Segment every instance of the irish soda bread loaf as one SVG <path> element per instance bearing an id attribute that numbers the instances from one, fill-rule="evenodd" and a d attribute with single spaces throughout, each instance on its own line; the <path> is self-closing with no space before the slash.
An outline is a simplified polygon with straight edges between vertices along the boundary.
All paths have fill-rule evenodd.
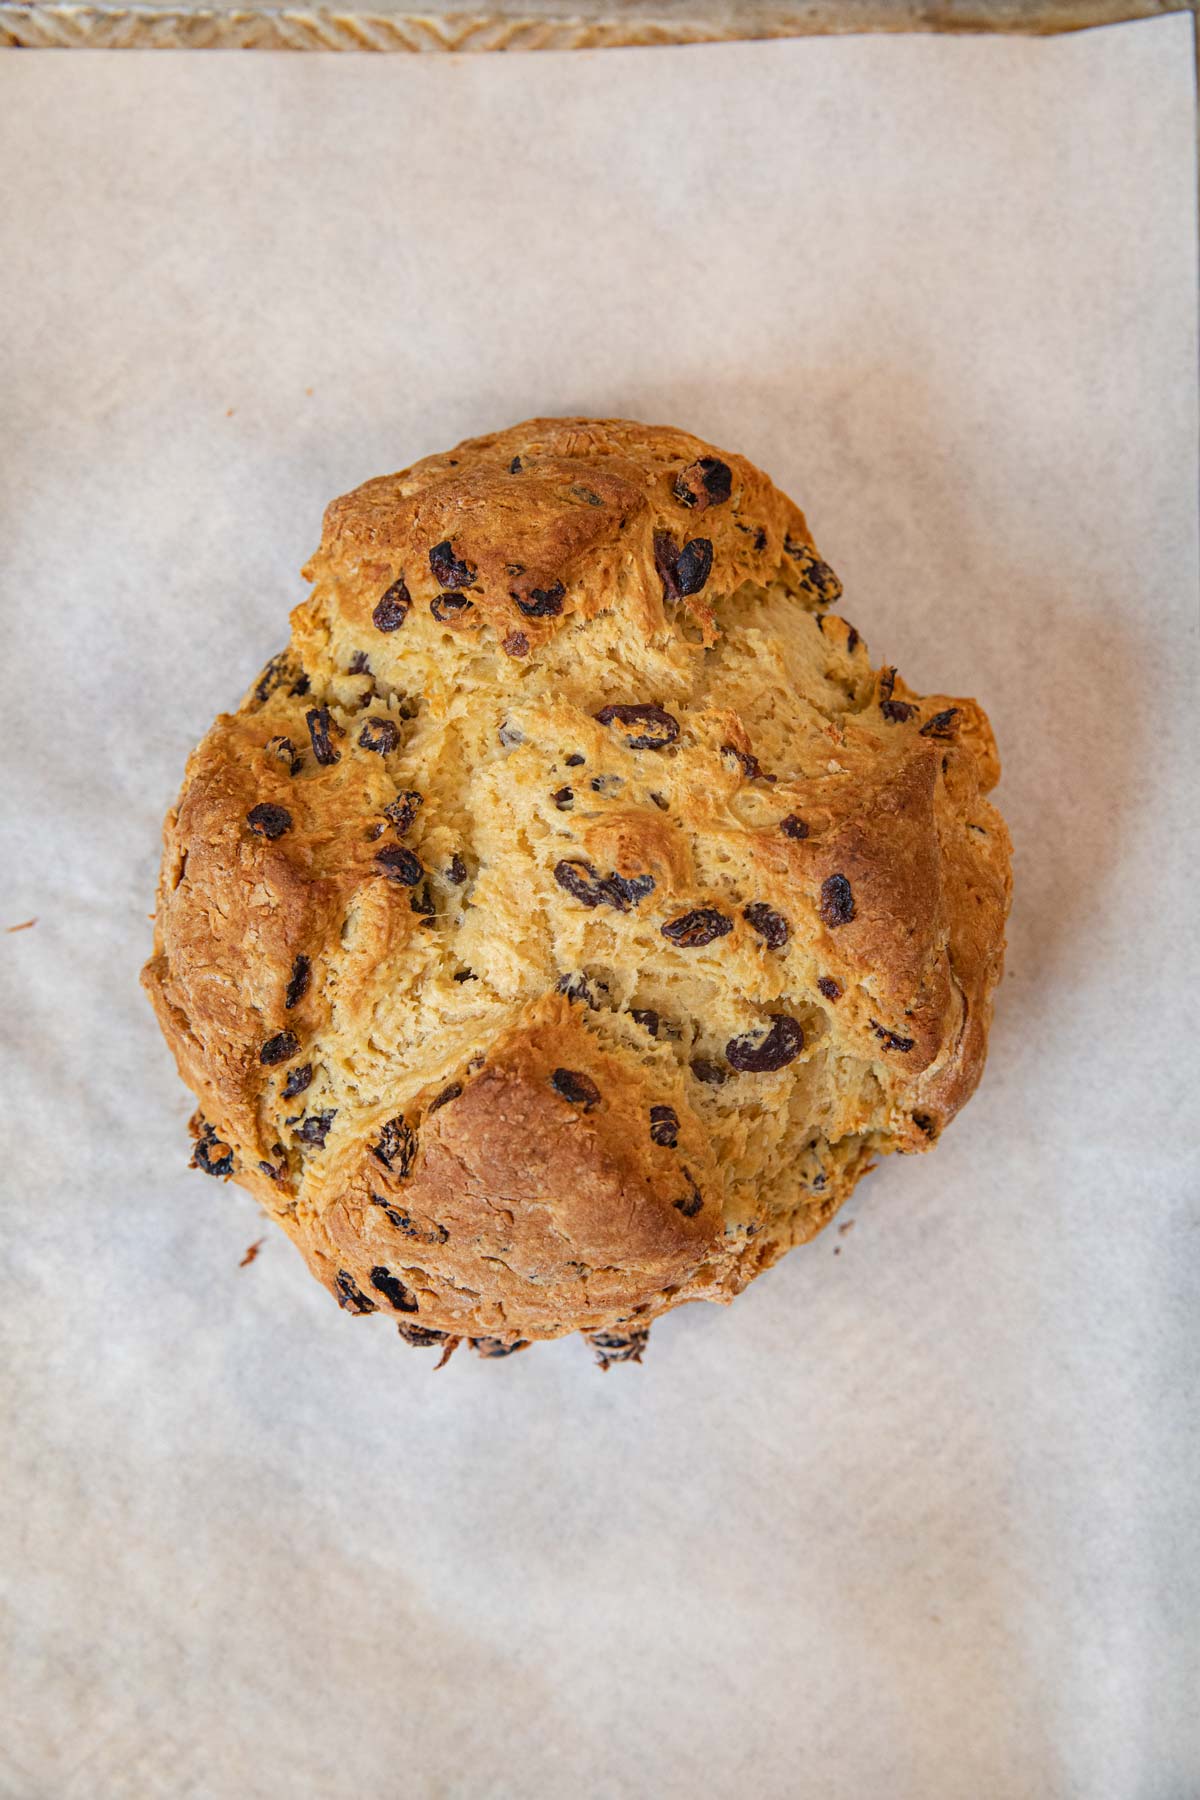
<path id="1" fill-rule="evenodd" d="M 638 1355 L 653 1317 L 689 1300 L 728 1301 L 787 1250 L 818 1232 L 881 1153 L 928 1150 L 980 1079 L 1009 894 L 1009 838 L 988 801 L 999 770 L 988 720 L 973 699 L 913 695 L 890 666 L 875 671 L 855 629 L 829 610 L 841 586 L 814 549 L 803 513 L 749 462 L 679 431 L 611 420 L 535 420 L 368 483 L 330 505 L 290 642 L 195 750 L 166 829 L 154 952 L 143 977 L 183 1077 L 196 1095 L 195 1166 L 240 1182 L 281 1225 L 343 1309 L 392 1317 L 411 1343 L 470 1341 L 487 1354 L 582 1331 L 606 1362 Z"/>

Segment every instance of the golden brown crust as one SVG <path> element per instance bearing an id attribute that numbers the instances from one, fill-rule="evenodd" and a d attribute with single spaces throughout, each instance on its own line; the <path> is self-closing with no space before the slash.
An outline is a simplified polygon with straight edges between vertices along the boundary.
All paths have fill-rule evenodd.
<path id="1" fill-rule="evenodd" d="M 720 459 L 730 472 L 728 499 L 713 503 L 697 465 L 715 454 L 705 442 L 680 431 L 617 420 L 537 419 L 498 434 L 469 440 L 445 455 L 430 457 L 395 475 L 369 481 L 327 508 L 321 546 L 304 572 L 315 581 L 336 580 L 349 622 L 369 634 L 373 609 L 388 586 L 402 579 L 415 606 L 425 610 L 447 592 L 472 604 L 447 610 L 447 629 L 465 634 L 489 626 L 510 654 L 524 656 L 576 620 L 610 607 L 615 590 L 631 626 L 650 633 L 664 625 L 664 598 L 673 578 L 663 569 L 695 542 L 709 545 L 724 586 L 781 578 L 799 589 L 804 560 L 785 556 L 783 545 L 812 546 L 803 513 L 745 458 L 727 453 Z M 690 564 L 680 582 L 682 604 L 711 636 L 711 616 Z M 451 579 L 439 579 L 429 555 L 441 543 L 451 547 L 439 566 Z M 513 633 L 527 640 L 528 650 L 512 649 Z M 563 610 L 548 612 L 559 594 Z"/>
<path id="2" fill-rule="evenodd" d="M 650 1136 L 650 1106 L 662 1102 L 663 1087 L 630 1081 L 625 1067 L 603 1054 L 568 1002 L 556 996 L 530 1006 L 520 1024 L 492 1046 L 482 1070 L 462 1075 L 408 1110 L 412 1155 L 387 1158 L 383 1119 L 373 1144 L 349 1144 L 345 1163 L 329 1166 L 321 1183 L 336 1198 L 318 1207 L 309 1263 L 336 1295 L 339 1272 L 348 1271 L 361 1291 L 382 1308 L 370 1271 L 385 1265 L 417 1299 L 421 1317 L 461 1336 L 599 1328 L 612 1320 L 614 1301 L 623 1314 L 652 1305 L 665 1286 L 683 1283 L 711 1252 L 721 1232 L 721 1213 L 711 1185 L 710 1149 L 698 1120 L 684 1116 L 675 1150 L 658 1146 Z"/>
<path id="3" fill-rule="evenodd" d="M 975 701 L 916 697 L 889 668 L 873 673 L 859 634 L 828 610 L 841 588 L 815 552 L 802 513 L 749 463 L 680 432 L 622 421 L 534 420 L 368 484 L 328 508 L 311 598 L 293 614 L 293 642 L 193 753 L 177 808 L 167 818 L 154 954 L 143 977 L 185 1080 L 198 1097 L 197 1166 L 238 1179 L 273 1213 L 347 1310 L 388 1312 L 412 1340 L 471 1337 L 502 1347 L 577 1330 L 638 1345 L 648 1320 L 687 1299 L 729 1299 L 788 1248 L 819 1230 L 879 1153 L 928 1148 L 980 1079 L 1010 890 L 1008 834 L 984 796 L 999 774 L 989 723 Z"/>

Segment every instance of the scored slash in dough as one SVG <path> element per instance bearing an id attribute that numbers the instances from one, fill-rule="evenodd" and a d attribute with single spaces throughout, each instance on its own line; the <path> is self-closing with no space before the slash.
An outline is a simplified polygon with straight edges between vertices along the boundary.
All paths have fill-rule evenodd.
<path id="1" fill-rule="evenodd" d="M 749 462 L 680 431 L 615 420 L 533 420 L 368 483 L 331 504 L 289 645 L 194 751 L 166 830 L 153 955 L 143 977 L 182 1075 L 197 1097 L 196 1166 L 238 1180 L 289 1234 L 313 1272 L 349 1312 L 389 1314 L 417 1344 L 472 1339 L 484 1355 L 581 1331 L 606 1363 L 638 1356 L 653 1317 L 689 1300 L 728 1301 L 787 1250 L 821 1230 L 879 1154 L 927 1150 L 979 1082 L 1010 894 L 1009 836 L 986 796 L 1000 773 L 988 719 L 973 699 L 913 695 L 889 666 L 875 672 L 859 634 L 829 609 L 841 587 L 814 550 L 803 513 Z"/>

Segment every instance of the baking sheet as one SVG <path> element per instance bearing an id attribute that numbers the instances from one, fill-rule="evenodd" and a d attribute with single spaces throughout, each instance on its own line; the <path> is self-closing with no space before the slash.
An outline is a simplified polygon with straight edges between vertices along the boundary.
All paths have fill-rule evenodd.
<path id="1" fill-rule="evenodd" d="M 1057 32 L 1186 9 L 1192 0 L 570 0 L 489 0 L 466 13 L 461 0 L 366 0 L 352 10 L 281 8 L 271 0 L 161 0 L 127 6 L 113 0 L 87 6 L 61 0 L 0 0 L 0 43 L 37 48 L 155 48 L 413 52 L 554 50 L 815 35 L 838 32 L 944 30 Z"/>
<path id="2" fill-rule="evenodd" d="M 5 843 L 0 924 L 37 923 L 0 939 L 6 1268 L 0 1291 L 4 1698 L 0 1792 L 14 1800 L 315 1796 L 713 1796 L 1171 1800 L 1198 1792 L 1196 1477 L 1195 861 L 1197 490 L 1194 105 L 1191 20 L 1179 17 L 1047 42 L 893 38 L 484 60 L 24 54 L 0 60 L 0 361 Z M 488 1366 L 462 1353 L 439 1376 L 383 1322 L 343 1317 L 278 1235 L 238 1266 L 267 1228 L 247 1196 L 186 1171 L 189 1109 L 135 980 L 148 945 L 159 826 L 191 744 L 281 642 L 326 500 L 368 476 L 526 414 L 577 410 L 675 421 L 752 456 L 798 497 L 846 587 L 845 613 L 915 686 L 978 693 L 997 727 L 1018 867 L 1010 953 L 984 1089 L 932 1157 L 882 1165 L 836 1229 L 762 1279 L 730 1312 L 691 1308 L 656 1325 L 646 1366 L 597 1374 L 577 1340 Z"/>

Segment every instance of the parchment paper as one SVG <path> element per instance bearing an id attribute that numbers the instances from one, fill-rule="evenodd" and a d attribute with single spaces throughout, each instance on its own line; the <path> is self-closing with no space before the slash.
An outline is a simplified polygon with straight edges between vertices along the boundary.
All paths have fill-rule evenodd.
<path id="1" fill-rule="evenodd" d="M 6 1568 L 0 1792 L 19 1800 L 394 1796 L 812 1796 L 816 1800 L 1183 1800 L 1200 1792 L 1196 1391 L 1196 434 L 1195 176 L 1191 21 L 1181 17 L 1054 41 L 866 40 L 478 60 L 26 54 L 0 61 L 4 925 L 38 923 L 1 940 L 5 1221 L 0 1539 Z M 160 823 L 193 742 L 281 642 L 326 500 L 366 477 L 526 414 L 582 410 L 671 420 L 750 454 L 798 497 L 846 587 L 845 614 L 917 687 L 978 693 L 992 712 L 1007 770 L 999 795 L 1019 849 L 1010 956 L 984 1089 L 931 1158 L 889 1161 L 859 1191 L 853 1227 L 789 1258 L 728 1312 L 693 1308 L 656 1326 L 646 1366 L 599 1375 L 576 1340 L 487 1366 L 462 1353 L 440 1376 L 384 1322 L 343 1317 L 243 1194 L 188 1172 L 184 1095 L 135 981 L 147 948 Z"/>

